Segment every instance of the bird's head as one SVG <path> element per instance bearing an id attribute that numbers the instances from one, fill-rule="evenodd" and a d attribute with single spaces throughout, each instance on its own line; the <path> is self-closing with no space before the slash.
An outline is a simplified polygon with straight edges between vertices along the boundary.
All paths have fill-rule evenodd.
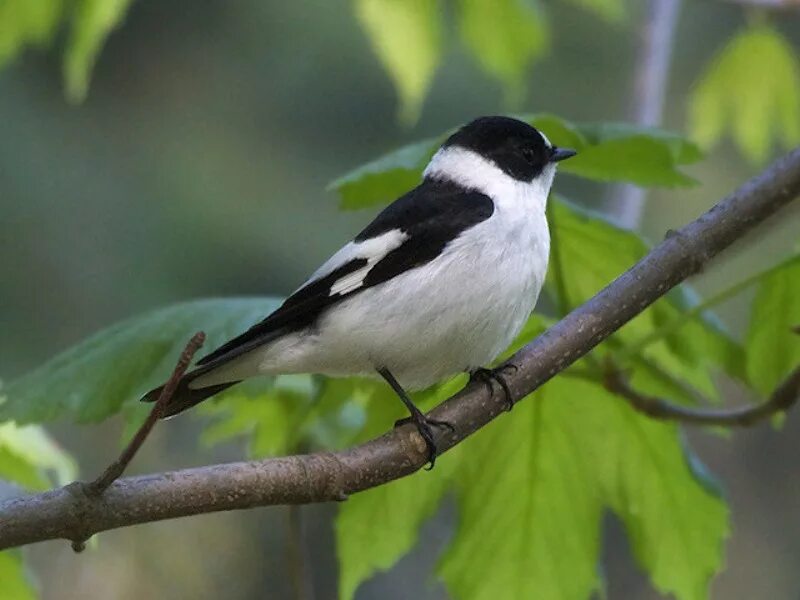
<path id="1" fill-rule="evenodd" d="M 560 148 L 552 145 L 545 135 L 531 125 L 513 118 L 501 116 L 486 116 L 478 118 L 463 126 L 446 140 L 431 160 L 425 172 L 426 177 L 447 179 L 465 186 L 484 190 L 504 180 L 534 185 L 547 195 L 558 163 L 577 154 L 573 149 Z"/>

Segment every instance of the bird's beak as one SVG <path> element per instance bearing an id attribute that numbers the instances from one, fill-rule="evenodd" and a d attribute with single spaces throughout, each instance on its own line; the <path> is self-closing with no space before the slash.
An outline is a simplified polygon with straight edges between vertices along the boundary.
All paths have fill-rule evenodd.
<path id="1" fill-rule="evenodd" d="M 562 148 L 554 147 L 551 156 L 551 162 L 558 162 L 567 159 L 576 155 L 577 153 L 574 149 Z"/>

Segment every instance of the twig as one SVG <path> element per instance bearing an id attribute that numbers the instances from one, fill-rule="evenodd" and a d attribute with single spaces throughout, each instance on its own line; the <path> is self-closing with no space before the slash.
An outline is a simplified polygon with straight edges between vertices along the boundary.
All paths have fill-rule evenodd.
<path id="1" fill-rule="evenodd" d="M 97 478 L 85 486 L 87 495 L 94 496 L 101 496 L 112 483 L 120 477 L 144 442 L 161 415 L 164 407 L 172 398 L 182 377 L 186 371 L 193 357 L 203 344 L 205 340 L 205 332 L 198 332 L 189 340 L 180 356 L 171 376 L 165 385 L 157 401 L 146 419 L 117 459 Z"/>
<path id="2" fill-rule="evenodd" d="M 605 377 L 605 387 L 610 391 L 628 400 L 633 408 L 653 418 L 661 420 L 670 420 L 690 424 L 727 426 L 751 426 L 777 413 L 786 411 L 794 405 L 800 397 L 800 365 L 775 389 L 766 402 L 753 406 L 727 410 L 701 410 L 673 404 L 661 398 L 640 393 L 632 388 L 623 372 L 610 365 Z"/>
<path id="3" fill-rule="evenodd" d="M 0 550 L 50 539 L 83 540 L 98 532 L 131 525 L 198 514 L 262 506 L 346 500 L 348 495 L 409 475 L 427 464 L 427 448 L 413 426 L 403 426 L 348 450 L 219 465 L 115 480 L 100 498 L 87 496 L 82 488 L 73 484 L 40 494 L 0 502 Z M 700 217 L 663 241 L 634 266 L 510 358 L 517 369 L 505 377 L 514 400 L 529 398 L 532 392 L 583 356 L 683 280 L 700 271 L 710 259 L 750 232 L 754 227 L 789 204 L 800 194 L 800 147 L 773 164 Z M 501 414 L 505 414 L 507 399 L 501 392 L 487 398 L 485 386 L 476 381 L 432 410 L 430 417 L 452 423 L 455 431 L 436 432 L 437 447 L 444 453 Z"/>
<path id="4" fill-rule="evenodd" d="M 638 59 L 635 68 L 635 77 L 630 114 L 634 122 L 640 125 L 653 127 L 661 125 L 675 34 L 682 0 L 650 0 L 640 34 L 640 45 L 637 53 Z M 633 229 L 639 225 L 643 213 L 646 194 L 642 188 L 629 184 L 621 184 L 610 188 L 608 211 L 622 227 Z"/>

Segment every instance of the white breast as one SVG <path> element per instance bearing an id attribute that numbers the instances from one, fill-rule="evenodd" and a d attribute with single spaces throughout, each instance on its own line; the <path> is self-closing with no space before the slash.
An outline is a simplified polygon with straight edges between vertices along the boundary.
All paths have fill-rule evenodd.
<path id="1" fill-rule="evenodd" d="M 319 372 L 336 375 L 358 374 L 371 375 L 376 367 L 387 367 L 403 385 L 411 389 L 426 387 L 458 372 L 487 365 L 508 347 L 525 323 L 536 302 L 545 277 L 549 253 L 549 234 L 544 210 L 549 183 L 526 184 L 510 178 L 490 163 L 469 152 L 475 159 L 472 163 L 463 156 L 448 156 L 462 169 L 468 184 L 493 198 L 496 208 L 490 218 L 465 232 L 449 244 L 441 255 L 423 267 L 414 269 L 342 302 L 322 319 L 315 334 L 302 336 L 297 340 L 305 349 L 292 365 L 286 365 L 285 357 L 263 362 L 261 368 Z"/>

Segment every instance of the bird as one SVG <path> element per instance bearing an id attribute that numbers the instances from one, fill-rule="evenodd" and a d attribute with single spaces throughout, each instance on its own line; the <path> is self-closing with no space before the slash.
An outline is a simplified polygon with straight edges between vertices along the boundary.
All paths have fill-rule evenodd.
<path id="1" fill-rule="evenodd" d="M 194 368 L 184 375 L 162 409 L 161 418 L 173 416 L 232 386 L 253 376 L 298 373 L 383 378 L 405 405 L 411 415 L 402 421 L 413 422 L 426 445 L 431 468 L 438 453 L 433 427 L 453 429 L 449 423 L 428 418 L 413 402 L 408 392 L 423 389 L 460 373 L 500 383 L 510 406 L 514 406 L 501 372 L 487 368 L 512 342 L 534 309 L 546 275 L 550 244 L 545 208 L 558 163 L 575 155 L 575 150 L 554 146 L 541 131 L 521 120 L 505 116 L 485 116 L 474 119 L 452 133 L 432 156 L 418 185 L 386 207 L 361 232 L 337 251 L 270 315 L 199 360 Z M 141 400 L 152 402 L 159 399 L 164 385 L 147 393 Z"/>

